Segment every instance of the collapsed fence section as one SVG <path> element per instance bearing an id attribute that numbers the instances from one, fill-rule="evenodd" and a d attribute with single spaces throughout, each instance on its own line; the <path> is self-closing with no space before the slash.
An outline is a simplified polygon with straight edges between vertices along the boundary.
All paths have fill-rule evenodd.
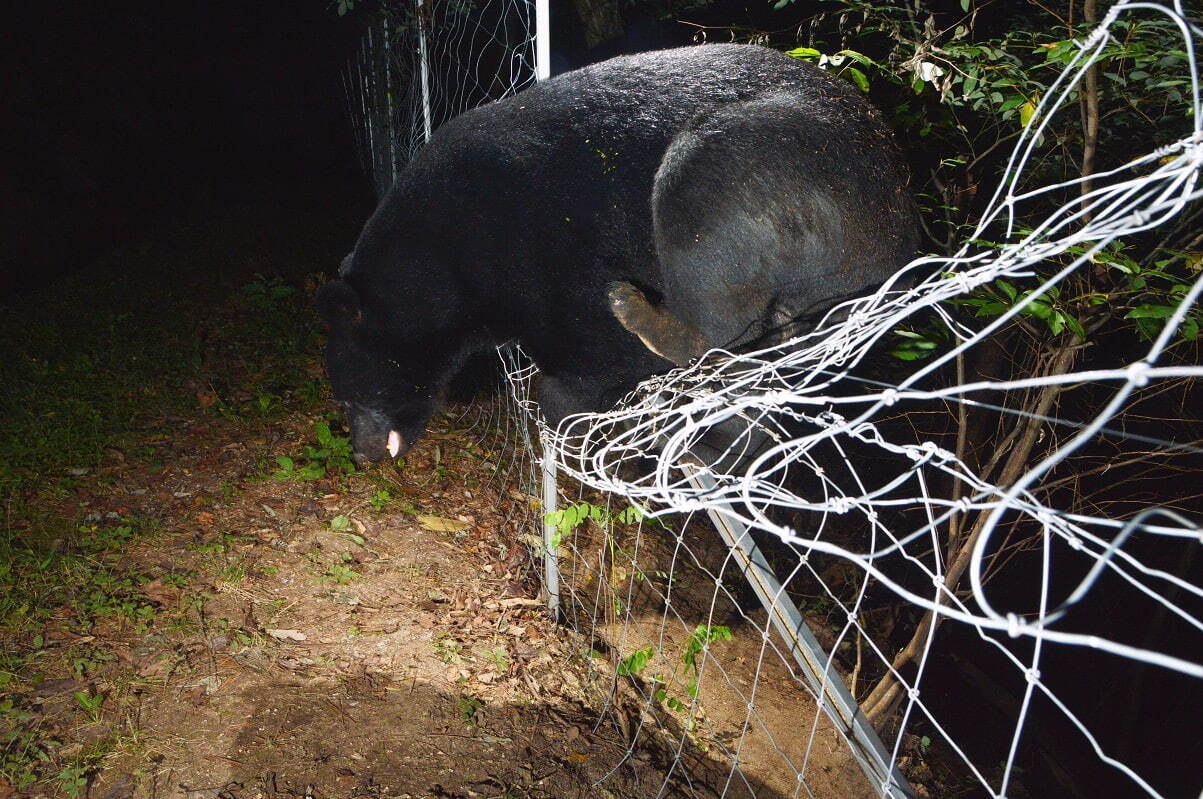
<path id="1" fill-rule="evenodd" d="M 991 204 L 964 246 L 950 257 L 919 259 L 874 295 L 840 305 L 811 333 L 754 353 L 713 353 L 691 367 L 649 381 L 611 413 L 575 417 L 542 434 L 545 461 L 583 486 L 548 517 L 542 553 L 561 615 L 614 661 L 615 684 L 640 693 L 644 717 L 680 731 L 680 750 L 722 751 L 730 767 L 722 793 L 831 796 L 813 765 L 825 734 L 838 732 L 879 796 L 899 795 L 964 791 L 999 797 L 1048 794 L 1169 796 L 1200 789 L 1189 721 L 1203 711 L 1203 585 L 1198 477 L 1201 472 L 1199 364 L 1189 353 L 1199 327 L 1203 276 L 1185 277 L 1143 342 L 1091 348 L 1093 327 L 1053 316 L 1062 298 L 1116 261 L 1114 243 L 1171 221 L 1203 199 L 1197 31 L 1179 4 L 1120 3 L 1113 7 L 1027 122 Z M 1177 141 L 1084 180 L 1042 185 L 1028 173 L 1054 113 L 1076 113 L 1074 90 L 1120 20 L 1151 12 L 1171 21 L 1183 38 L 1187 134 Z M 1052 332 L 1033 364 L 971 377 L 981 364 L 1007 358 L 999 336 L 1032 318 Z M 882 353 L 900 330 L 933 343 L 929 360 L 904 371 L 883 367 Z M 1122 484 L 1139 461 L 1184 477 L 1180 493 Z M 744 429 L 734 441 L 761 448 L 698 459 L 714 430 Z M 1159 396 L 1181 413 L 1150 428 L 1132 409 Z M 791 682 L 803 692 L 783 726 L 778 688 Z M 1105 485 L 1101 501 L 1083 493 L 1113 466 L 1122 482 Z M 696 517 L 712 514 L 731 539 L 723 547 Z M 732 702 L 745 713 L 734 727 L 713 723 Z M 974 325 L 958 309 L 1000 305 Z M 763 578 L 752 604 L 737 583 Z M 794 659 L 809 631 L 811 667 Z M 761 767 L 782 771 L 793 788 L 762 776 Z M 840 692 L 859 702 L 860 711 L 842 712 Z M 545 503 L 559 482 L 543 477 Z M 645 519 L 636 532 L 621 532 L 637 516 Z M 979 448 L 974 431 L 996 443 Z M 875 764 L 877 734 L 885 754 Z M 605 494 L 624 498 L 608 508 Z"/>

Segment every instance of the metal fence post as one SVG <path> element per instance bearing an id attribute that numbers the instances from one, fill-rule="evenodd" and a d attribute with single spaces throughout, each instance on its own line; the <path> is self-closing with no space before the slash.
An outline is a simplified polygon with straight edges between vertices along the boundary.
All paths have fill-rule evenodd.
<path id="1" fill-rule="evenodd" d="M 556 526 L 550 522 L 550 514 L 557 509 L 558 498 L 556 449 L 545 438 L 542 442 L 542 460 L 541 464 L 544 561 L 544 583 L 547 593 L 547 605 L 554 621 L 559 619 L 560 598 L 558 554 L 554 541 Z"/>
<path id="2" fill-rule="evenodd" d="M 846 737 L 850 750 L 879 794 L 890 799 L 911 799 L 917 795 L 892 761 L 887 749 L 832 665 L 831 660 L 807 625 L 751 536 L 751 531 L 733 516 L 725 514 L 715 507 L 706 507 L 709 517 L 741 567 L 744 575 L 764 606 L 774 627 L 784 641 L 815 694 L 821 708 Z M 714 478 L 706 472 L 689 467 L 686 477 L 695 488 L 709 492 L 718 488 Z"/>

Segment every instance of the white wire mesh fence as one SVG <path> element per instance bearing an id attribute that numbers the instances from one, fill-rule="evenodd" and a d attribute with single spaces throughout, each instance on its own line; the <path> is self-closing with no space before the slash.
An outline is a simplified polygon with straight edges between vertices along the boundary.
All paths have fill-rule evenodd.
<path id="1" fill-rule="evenodd" d="M 535 80 L 535 3 L 531 0 L 390 0 L 371 18 L 358 55 L 342 75 L 362 168 L 373 176 L 378 196 L 383 196 L 403 166 L 439 125 L 463 111 L 517 92 Z"/>
<path id="2" fill-rule="evenodd" d="M 1040 105 L 1016 146 L 988 210 L 953 257 L 918 259 L 876 293 L 835 308 L 811 333 L 754 353 L 713 353 L 690 368 L 649 380 L 615 411 L 568 419 L 557 432 L 542 428 L 542 447 L 583 493 L 561 499 L 548 538 L 559 559 L 557 593 L 566 619 L 613 652 L 617 682 L 640 692 L 645 719 L 675 717 L 681 746 L 721 751 L 730 765 L 728 783 L 711 789 L 767 795 L 855 795 L 854 780 L 829 794 L 823 777 L 852 757 L 864 764 L 873 792 L 894 796 L 950 788 L 988 796 L 1045 795 L 1054 788 L 1093 795 L 1193 795 L 1203 782 L 1203 771 L 1186 759 L 1198 747 L 1198 729 L 1146 728 L 1177 761 L 1138 753 L 1107 716 L 1137 717 L 1145 681 L 1174 686 L 1178 703 L 1203 710 L 1203 589 L 1195 552 L 1203 541 L 1197 510 L 1199 445 L 1187 440 L 1129 430 L 1125 411 L 1154 392 L 1178 391 L 1187 417 L 1203 366 L 1166 355 L 1185 325 L 1197 324 L 1202 277 L 1182 286 L 1164 324 L 1136 359 L 1110 363 L 1107 350 L 1082 355 L 1088 338 L 1051 347 L 1030 375 L 967 379 L 964 367 L 1026 310 L 1020 301 L 973 329 L 949 305 L 999 278 L 1033 287 L 1028 299 L 1054 296 L 1076 273 L 1093 269 L 1108 244 L 1166 223 L 1200 198 L 1203 161 L 1196 36 L 1180 4 L 1121 3 L 1114 6 Z M 1054 113 L 1077 110 L 1069 99 L 1091 58 L 1106 46 L 1115 20 L 1139 13 L 1165 15 L 1181 31 L 1189 81 L 1188 136 L 1093 178 L 1081 195 L 1081 180 L 1032 187 L 1027 170 Z M 1080 507 L 1055 491 L 1101 440 L 1188 456 L 1178 506 L 1135 509 L 1142 495 L 1111 486 L 1116 513 Z M 950 345 L 910 373 L 883 380 L 874 349 L 925 313 L 939 319 Z M 995 455 L 969 459 L 963 435 L 923 434 L 915 419 L 938 414 L 955 420 L 965 407 L 1004 426 Z M 628 501 L 659 519 L 690 519 L 704 510 L 759 550 L 742 558 L 694 521 L 671 521 L 668 535 L 631 525 Z M 764 612 L 736 586 L 751 574 L 758 555 L 773 577 Z M 1072 404 L 1082 418 L 1060 418 L 1058 401 L 1073 387 L 1090 386 L 1095 405 Z M 792 639 L 773 621 L 796 603 L 808 610 L 808 626 Z M 1052 195 L 1062 205 L 1028 230 L 1018 226 Z M 948 701 L 950 663 L 974 684 Z M 1109 623 L 1110 597 L 1122 595 L 1131 612 L 1123 623 Z M 861 717 L 848 717 L 830 684 L 861 702 Z M 849 740 L 843 760 L 822 745 L 832 730 Z M 811 667 L 798 663 L 798 637 L 815 638 Z M 716 430 L 742 454 L 712 453 Z M 795 703 L 781 719 L 782 685 L 796 692 Z M 873 762 L 874 731 L 884 740 L 884 767 Z M 1029 457 L 1011 457 L 1028 438 Z M 602 495 L 624 498 L 608 509 Z M 990 734 L 972 728 L 990 718 Z M 890 763 L 917 777 L 912 785 Z"/>

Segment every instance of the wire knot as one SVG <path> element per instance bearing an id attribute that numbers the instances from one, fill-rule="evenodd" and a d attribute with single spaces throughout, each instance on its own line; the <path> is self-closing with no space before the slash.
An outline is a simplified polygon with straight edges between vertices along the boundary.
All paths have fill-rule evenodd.
<path id="1" fill-rule="evenodd" d="M 1128 382 L 1132 385 L 1138 387 L 1142 387 L 1147 385 L 1149 381 L 1148 373 L 1150 369 L 1150 365 L 1144 361 L 1138 361 L 1133 363 L 1127 368 Z"/>
<path id="2" fill-rule="evenodd" d="M 1024 624 L 1018 615 L 1014 613 L 1009 613 L 1006 615 L 1007 629 L 1008 636 L 1014 639 L 1020 636 Z"/>

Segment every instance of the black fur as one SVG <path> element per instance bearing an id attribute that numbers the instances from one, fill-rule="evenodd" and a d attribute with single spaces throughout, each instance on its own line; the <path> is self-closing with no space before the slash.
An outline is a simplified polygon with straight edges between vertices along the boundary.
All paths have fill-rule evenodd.
<path id="1" fill-rule="evenodd" d="M 354 433 L 357 414 L 377 421 L 361 423 L 355 449 L 367 460 L 385 456 L 380 431 L 395 428 L 409 446 L 438 407 L 451 375 L 468 353 L 516 338 L 541 368 L 540 402 L 552 424 L 571 413 L 606 408 L 643 378 L 670 365 L 614 320 L 605 293 L 612 281 L 631 282 L 701 333 L 710 345 L 737 346 L 763 331 L 765 318 L 805 310 L 881 282 L 912 256 L 918 238 L 906 180 L 888 133 L 855 89 L 807 64 L 756 45 L 706 45 L 617 58 L 556 77 L 507 100 L 468 112 L 443 126 L 403 173 L 365 227 L 340 279 L 323 288 L 318 304 L 331 327 L 328 365 L 337 398 L 348 404 Z"/>

